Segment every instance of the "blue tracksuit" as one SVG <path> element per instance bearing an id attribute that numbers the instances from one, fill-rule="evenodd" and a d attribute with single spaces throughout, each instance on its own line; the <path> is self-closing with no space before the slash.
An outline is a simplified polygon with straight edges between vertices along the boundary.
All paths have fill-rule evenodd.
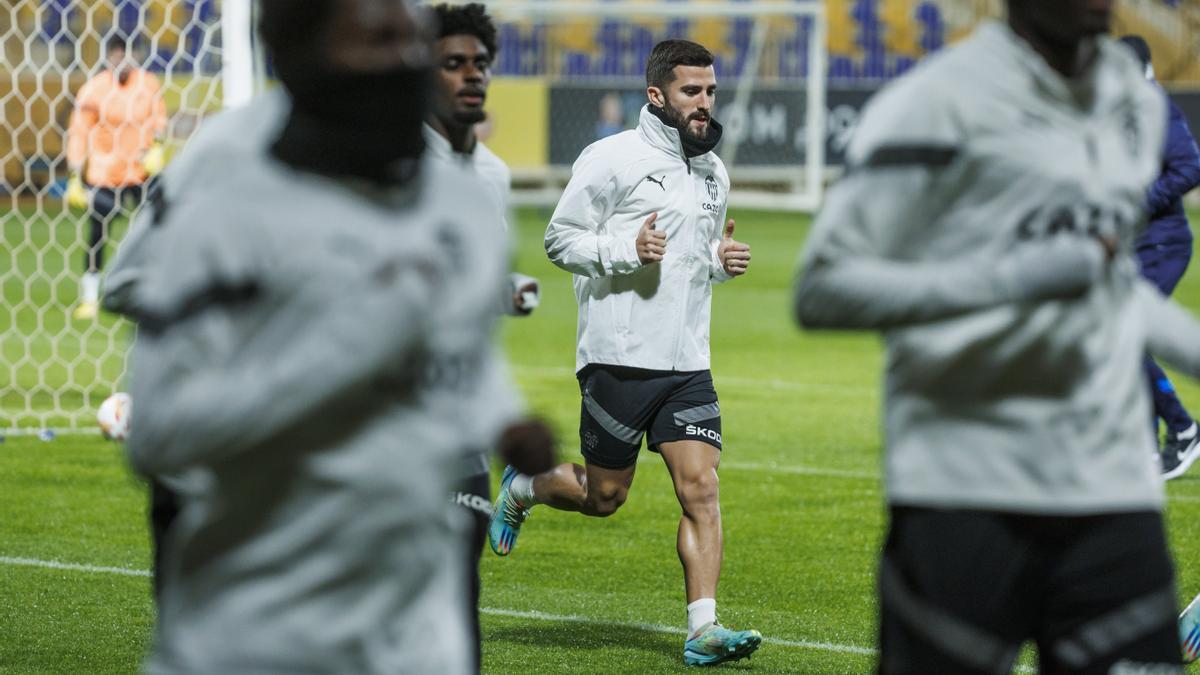
<path id="1" fill-rule="evenodd" d="M 1182 203 L 1182 196 L 1200 184 L 1200 151 L 1181 110 L 1168 99 L 1169 115 L 1168 133 L 1160 176 L 1147 194 L 1147 207 L 1150 214 L 1149 226 L 1137 243 L 1137 254 L 1143 275 L 1169 296 L 1184 273 L 1191 258 L 1193 238 Z M 1152 386 L 1156 418 L 1162 418 L 1171 432 L 1185 431 L 1193 421 L 1175 394 L 1172 384 L 1153 359 L 1147 356 L 1145 366 Z"/>

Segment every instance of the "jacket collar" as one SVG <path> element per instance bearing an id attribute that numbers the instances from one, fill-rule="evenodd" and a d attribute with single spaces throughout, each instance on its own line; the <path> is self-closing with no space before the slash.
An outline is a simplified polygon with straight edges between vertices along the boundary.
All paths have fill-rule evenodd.
<path id="1" fill-rule="evenodd" d="M 638 132 L 644 141 L 650 145 L 663 151 L 675 158 L 686 161 L 683 150 L 679 132 L 676 128 L 667 125 L 649 110 L 649 103 L 641 109 L 638 127 Z"/>

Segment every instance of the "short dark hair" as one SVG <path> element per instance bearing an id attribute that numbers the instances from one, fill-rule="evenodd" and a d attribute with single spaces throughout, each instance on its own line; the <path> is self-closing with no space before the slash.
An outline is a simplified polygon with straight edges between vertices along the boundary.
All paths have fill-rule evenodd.
<path id="1" fill-rule="evenodd" d="M 466 35 L 476 37 L 488 51 L 490 57 L 494 58 L 497 51 L 497 29 L 491 17 L 487 14 L 486 7 L 479 3 L 471 3 L 464 5 L 453 6 L 443 3 L 434 7 L 433 11 L 438 23 L 437 39 L 460 35 Z"/>
<path id="2" fill-rule="evenodd" d="M 714 62 L 714 55 L 703 46 L 691 41 L 679 39 L 672 39 L 659 42 L 653 49 L 646 63 L 646 81 L 648 86 L 664 89 L 675 79 L 674 68 L 679 65 L 704 67 L 711 66 Z"/>
<path id="3" fill-rule="evenodd" d="M 1151 51 L 1149 46 L 1145 39 L 1139 35 L 1132 34 L 1123 36 L 1119 40 L 1120 42 L 1133 51 L 1143 66 L 1143 67 L 1151 63 Z"/>
<path id="4" fill-rule="evenodd" d="M 288 76 L 307 66 L 318 58 L 312 53 L 314 45 L 319 44 L 319 40 L 333 9 L 333 0 L 261 0 L 259 16 L 259 32 L 270 55 L 277 74 L 286 82 Z"/>

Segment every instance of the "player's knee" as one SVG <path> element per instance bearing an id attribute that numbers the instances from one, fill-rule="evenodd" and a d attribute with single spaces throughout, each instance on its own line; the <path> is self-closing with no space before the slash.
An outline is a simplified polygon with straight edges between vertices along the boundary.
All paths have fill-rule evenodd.
<path id="1" fill-rule="evenodd" d="M 627 490 L 616 488 L 594 492 L 589 492 L 587 502 L 589 516 L 606 517 L 615 514 L 625 502 L 627 497 Z"/>
<path id="2" fill-rule="evenodd" d="M 719 508 L 719 480 L 716 470 L 702 472 L 680 479 L 677 489 L 681 504 L 687 512 L 699 514 L 712 512 Z"/>

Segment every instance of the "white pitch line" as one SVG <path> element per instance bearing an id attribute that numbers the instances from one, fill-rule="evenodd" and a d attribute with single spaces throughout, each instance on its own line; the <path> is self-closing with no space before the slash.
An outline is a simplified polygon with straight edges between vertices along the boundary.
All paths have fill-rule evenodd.
<path id="1" fill-rule="evenodd" d="M 649 632 L 673 634 L 686 634 L 684 629 L 656 624 L 600 619 L 576 615 L 558 615 L 535 611 L 522 611 L 482 607 L 479 612 L 488 615 L 534 620 L 620 627 Z M 0 556 L 0 564 L 92 573 L 116 574 L 125 576 L 146 577 L 152 576 L 149 571 L 121 567 L 99 566 L 20 557 Z M 834 652 L 873 655 L 876 651 L 870 648 L 817 641 L 794 640 L 766 637 L 763 642 L 787 647 L 802 648 Z"/>
<path id="2" fill-rule="evenodd" d="M 687 633 L 686 629 L 655 624 L 598 619 L 575 615 L 557 615 L 536 611 L 522 611 L 492 608 L 480 608 L 481 614 L 534 620 L 607 626 L 632 629 L 648 632 L 683 635 Z M 871 648 L 817 641 L 797 640 L 790 640 L 768 637 L 764 637 L 763 642 L 788 647 L 803 648 L 834 652 L 867 655 L 874 655 L 876 650 Z"/>
<path id="3" fill-rule="evenodd" d="M 871 472 L 792 465 L 784 465 L 771 462 L 762 463 L 744 462 L 723 462 L 719 465 L 721 469 L 727 469 L 775 473 L 859 479 L 876 481 L 882 479 L 879 474 Z"/>
<path id="4" fill-rule="evenodd" d="M 19 557 L 0 556 L 0 564 L 19 566 L 24 566 L 90 573 L 114 574 L 126 576 L 145 577 L 151 576 L 150 571 L 119 567 L 99 566 L 51 561 Z"/>

